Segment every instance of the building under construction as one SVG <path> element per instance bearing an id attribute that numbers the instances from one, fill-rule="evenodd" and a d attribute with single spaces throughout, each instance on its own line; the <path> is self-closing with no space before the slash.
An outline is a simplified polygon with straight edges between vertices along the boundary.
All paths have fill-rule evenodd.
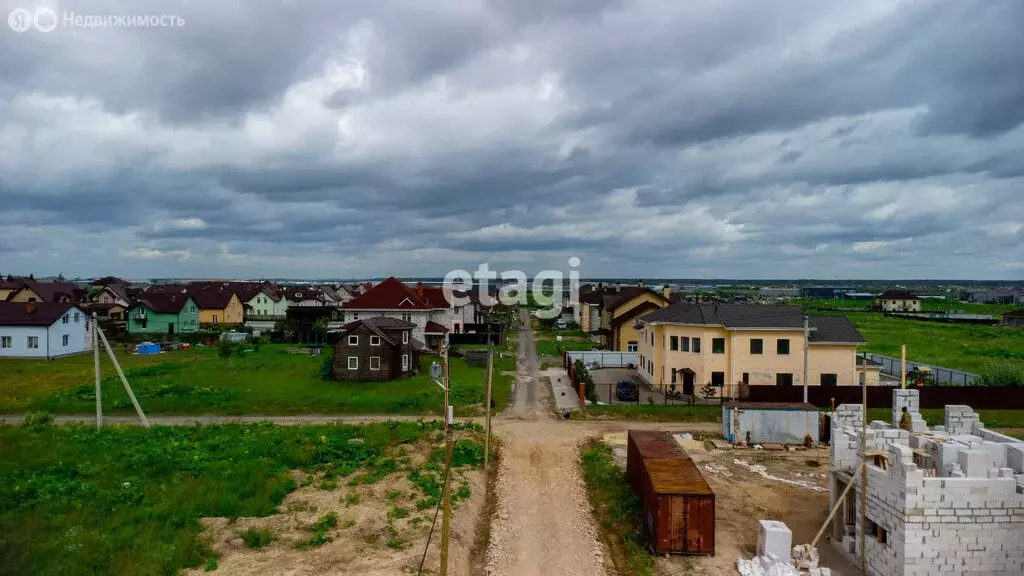
<path id="1" fill-rule="evenodd" d="M 897 389 L 893 391 L 892 424 L 877 420 L 864 427 L 863 405 L 841 404 L 832 415 L 830 494 L 832 505 L 842 502 L 830 528 L 834 545 L 859 566 L 863 561 L 867 574 L 885 576 L 966 575 L 1024 575 L 1024 441 L 984 429 L 977 414 L 968 406 L 946 406 L 944 426 L 928 427 L 918 412 L 918 390 Z M 905 406 L 909 414 L 910 430 L 898 428 Z M 865 460 L 863 477 L 859 469 Z"/>

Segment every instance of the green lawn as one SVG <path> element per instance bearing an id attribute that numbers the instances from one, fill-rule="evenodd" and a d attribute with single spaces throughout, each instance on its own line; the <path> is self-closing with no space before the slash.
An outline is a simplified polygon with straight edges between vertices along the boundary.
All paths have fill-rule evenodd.
<path id="1" fill-rule="evenodd" d="M 950 310 L 976 314 L 989 314 L 997 316 L 1008 311 L 1020 308 L 1019 305 L 973 303 L 956 301 L 950 302 L 944 300 L 922 299 L 922 311 L 943 312 Z M 874 305 L 873 300 L 857 300 L 839 299 L 833 300 L 819 299 L 794 300 L 795 304 L 803 305 L 809 309 L 842 308 L 868 308 Z"/>
<path id="2" fill-rule="evenodd" d="M 543 356 L 560 356 L 563 351 L 567 351 L 583 350 L 581 351 L 593 350 L 596 344 L 590 340 L 574 341 L 536 340 L 536 346 L 538 355 Z"/>
<path id="3" fill-rule="evenodd" d="M 417 465 L 401 455 L 405 445 L 426 437 L 432 443 L 440 437 L 441 421 L 427 422 L 390 422 L 359 426 L 346 425 L 281 427 L 268 424 L 153 428 L 109 427 L 99 431 L 86 427 L 0 427 L 0 535 L 0 574 L 150 575 L 178 573 L 181 568 L 216 564 L 216 555 L 204 540 L 200 517 L 269 516 L 296 486 L 289 471 L 298 468 L 314 474 L 322 489 L 338 484 L 370 484 L 390 474 L 407 474 L 422 494 L 425 509 L 434 505 L 440 492 L 438 471 L 443 467 L 443 449 L 434 449 L 425 463 Z M 484 457 L 481 443 L 462 438 L 456 446 L 455 465 L 478 466 Z M 480 430 L 478 425 L 459 425 L 464 429 Z"/>
<path id="4" fill-rule="evenodd" d="M 1010 364 L 1024 371 L 1024 330 L 987 326 L 939 323 L 884 316 L 880 313 L 866 312 L 843 312 L 857 328 L 868 342 L 863 348 L 870 352 L 899 357 L 901 344 L 907 344 L 907 358 L 911 360 L 974 373 L 981 373 L 986 365 L 991 362 Z"/>
<path id="5" fill-rule="evenodd" d="M 979 415 L 983 424 L 988 428 L 1024 428 L 1024 410 L 1005 409 L 991 410 L 975 410 Z M 929 426 L 944 425 L 944 411 L 940 409 L 922 409 L 920 413 Z M 890 408 L 869 408 L 868 413 L 869 422 L 873 420 L 891 421 L 892 415 Z"/>
<path id="6" fill-rule="evenodd" d="M 583 409 L 572 412 L 572 419 L 583 420 L 589 419 L 602 420 L 622 420 L 696 422 L 721 422 L 721 406 L 707 406 L 624 404 L 621 405 L 589 405 Z"/>
<path id="7" fill-rule="evenodd" d="M 429 366 L 438 357 L 421 355 L 419 374 L 405 379 L 378 383 L 325 381 L 318 376 L 322 359 L 283 351 L 287 346 L 265 345 L 257 352 L 248 352 L 242 357 L 221 358 L 214 347 L 196 348 L 152 356 L 118 355 L 136 395 L 147 414 L 291 414 L 312 413 L 337 414 L 441 414 L 444 393 L 429 377 Z M 92 355 L 49 360 L 0 359 L 0 373 L 6 375 L 0 389 L 0 414 L 41 410 L 57 413 L 89 413 L 95 410 Z M 468 366 L 461 358 L 452 357 L 450 373 L 452 401 L 456 415 L 466 416 L 481 413 L 485 397 L 485 367 Z M 108 413 L 131 413 L 133 409 L 111 363 L 104 357 L 101 367 L 104 411 Z M 496 409 L 501 411 L 507 403 L 511 387 L 511 377 L 502 375 L 498 369 L 493 380 Z"/>

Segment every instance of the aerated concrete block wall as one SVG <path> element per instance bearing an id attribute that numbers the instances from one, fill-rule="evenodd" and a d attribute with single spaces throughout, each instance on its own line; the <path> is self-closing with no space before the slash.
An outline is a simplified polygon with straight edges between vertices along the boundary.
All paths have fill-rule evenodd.
<path id="1" fill-rule="evenodd" d="M 902 415 L 902 408 L 906 407 L 909 413 L 919 413 L 919 392 L 915 389 L 901 389 L 897 388 L 892 391 L 892 410 L 891 423 L 893 427 L 899 427 L 900 420 Z"/>
<path id="2" fill-rule="evenodd" d="M 980 418 L 971 407 L 963 405 L 946 405 L 944 413 L 945 418 L 944 427 L 945 432 L 954 436 L 959 435 L 972 434 L 975 425 L 980 423 Z"/>

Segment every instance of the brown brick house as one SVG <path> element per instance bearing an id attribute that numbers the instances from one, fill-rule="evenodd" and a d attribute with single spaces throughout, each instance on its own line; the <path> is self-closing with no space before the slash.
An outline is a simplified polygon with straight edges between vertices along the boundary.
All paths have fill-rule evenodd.
<path id="1" fill-rule="evenodd" d="M 383 317 L 372 317 L 354 321 L 344 325 L 335 335 L 333 374 L 335 380 L 350 381 L 388 381 L 412 375 L 417 369 L 416 341 L 413 337 L 413 330 L 417 327 L 413 323 L 393 318 Z"/>

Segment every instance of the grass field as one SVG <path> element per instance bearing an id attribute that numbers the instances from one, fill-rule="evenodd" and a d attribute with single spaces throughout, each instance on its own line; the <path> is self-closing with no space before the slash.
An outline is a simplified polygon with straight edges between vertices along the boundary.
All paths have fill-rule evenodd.
<path id="1" fill-rule="evenodd" d="M 1003 410 L 982 410 L 975 410 L 979 415 L 983 424 L 988 428 L 1024 428 L 1024 410 L 1007 409 Z M 944 411 L 940 409 L 922 409 L 920 413 L 929 426 L 944 425 Z M 890 423 L 892 418 L 891 408 L 881 408 L 875 409 L 869 408 L 868 413 L 869 422 L 873 420 L 881 420 Z"/>
<path id="2" fill-rule="evenodd" d="M 863 348 L 870 352 L 899 357 L 901 344 L 907 344 L 907 359 L 980 374 L 988 362 L 1009 363 L 1024 371 L 1024 330 L 987 326 L 939 323 L 888 317 L 872 312 L 843 312 L 857 328 L 868 342 Z"/>
<path id="3" fill-rule="evenodd" d="M 142 575 L 177 574 L 180 568 L 216 564 L 215 555 L 204 540 L 200 517 L 268 516 L 296 486 L 289 471 L 297 468 L 317 475 L 322 481 L 370 484 L 392 473 L 409 474 L 429 505 L 440 493 L 437 470 L 443 466 L 443 450 L 434 450 L 426 463 L 416 466 L 396 452 L 429 434 L 431 442 L 440 437 L 441 421 L 427 422 L 391 422 L 367 425 L 280 427 L 268 424 L 159 428 L 111 427 L 99 431 L 84 427 L 0 427 L 0 522 L 0 574 Z M 483 448 L 478 442 L 459 440 L 454 465 L 477 466 L 483 459 Z"/>
<path id="4" fill-rule="evenodd" d="M 286 346 L 264 345 L 257 351 L 226 358 L 219 357 L 216 348 L 207 347 L 150 356 L 139 356 L 118 352 L 119 360 L 144 410 L 153 414 L 291 414 L 312 413 L 335 414 L 441 414 L 444 396 L 429 376 L 429 367 L 437 356 L 421 356 L 419 373 L 406 379 L 377 383 L 325 381 L 319 377 L 322 358 L 284 352 Z M 5 377 L 0 390 L 0 414 L 41 410 L 56 413 L 89 413 L 95 410 L 92 355 L 81 355 L 53 360 L 0 359 L 0 371 Z M 457 415 L 481 414 L 485 396 L 485 367 L 468 366 L 462 359 L 453 357 L 450 372 L 452 401 Z M 132 412 L 131 404 L 111 364 L 104 357 L 101 365 L 104 412 Z M 508 403 L 512 377 L 500 374 L 508 360 L 500 360 L 493 380 L 496 409 L 501 410 Z"/>
<path id="5" fill-rule="evenodd" d="M 943 312 L 951 310 L 974 314 L 988 314 L 997 316 L 1005 312 L 1020 308 L 1020 305 L 988 304 L 953 301 L 949 302 L 943 300 L 925 299 L 922 302 L 922 311 L 931 312 Z M 840 308 L 862 308 L 866 309 L 873 306 L 874 302 L 869 300 L 849 300 L 845 299 L 827 300 L 815 299 L 813 300 L 798 300 L 793 302 L 811 309 Z"/>
<path id="6" fill-rule="evenodd" d="M 623 405 L 589 405 L 584 409 L 572 412 L 571 419 L 580 420 L 633 420 L 646 421 L 719 422 L 721 418 L 721 406 L 651 405 L 621 404 Z"/>
<path id="7" fill-rule="evenodd" d="M 563 350 L 593 350 L 595 346 L 594 342 L 588 340 L 574 341 L 536 340 L 536 346 L 538 355 L 543 356 L 560 356 Z"/>

